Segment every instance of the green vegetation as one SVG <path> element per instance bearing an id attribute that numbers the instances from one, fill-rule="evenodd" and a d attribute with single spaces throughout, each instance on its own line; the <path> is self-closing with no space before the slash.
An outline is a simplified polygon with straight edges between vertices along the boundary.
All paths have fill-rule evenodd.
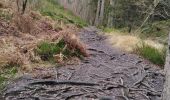
<path id="1" fill-rule="evenodd" d="M 153 63 L 159 65 L 163 67 L 165 62 L 166 52 L 166 48 L 164 48 L 161 50 L 159 50 L 144 43 L 142 43 L 142 46 L 137 46 L 136 51 L 136 53 L 149 60 Z"/>
<path id="2" fill-rule="evenodd" d="M 8 12 L 6 12 L 0 9 L 0 18 L 2 18 L 6 20 L 11 20 L 12 19 L 12 15 Z"/>
<path id="3" fill-rule="evenodd" d="M 53 43 L 45 42 L 40 43 L 35 51 L 39 56 L 40 54 L 41 59 L 45 61 L 50 61 L 55 62 L 54 59 L 53 55 L 54 57 L 54 55 L 62 53 L 63 54 L 65 58 L 67 58 L 75 56 L 81 58 L 82 56 L 80 52 L 80 50 L 69 50 L 71 49 L 67 47 L 65 42 L 63 41 L 65 40 L 61 40 L 57 43 Z"/>
<path id="4" fill-rule="evenodd" d="M 17 72 L 18 72 L 16 67 L 10 67 L 6 66 L 8 67 L 2 69 L 0 73 L 0 92 L 5 86 L 6 84 L 7 86 L 7 82 L 16 76 Z"/>
<path id="5" fill-rule="evenodd" d="M 43 42 L 39 44 L 36 50 L 36 53 L 41 56 L 41 59 L 47 61 L 45 60 L 51 61 L 49 60 L 53 60 L 53 55 L 58 54 L 62 51 L 65 46 L 65 45 L 64 41 L 59 41 L 61 42 L 54 44 L 56 43 Z"/>
<path id="6" fill-rule="evenodd" d="M 157 37 L 155 38 L 159 37 L 161 41 L 162 40 L 166 40 L 167 37 L 169 32 L 170 24 L 170 20 L 166 20 L 162 21 L 157 21 L 153 23 L 149 24 L 146 25 L 142 27 L 140 36 L 143 38 L 149 37 L 153 38 Z"/>
<path id="7" fill-rule="evenodd" d="M 105 27 L 100 27 L 102 26 L 98 27 L 104 31 L 104 32 L 109 33 L 116 33 L 114 32 L 118 33 L 122 34 L 120 33 L 126 34 L 129 32 L 127 30 L 129 29 L 127 27 L 121 28 L 117 28 L 111 27 L 113 28 Z"/>
<path id="8" fill-rule="evenodd" d="M 77 25 L 79 27 L 83 27 L 87 25 L 87 23 L 78 17 L 77 17 L 70 11 L 64 9 L 64 8 L 57 4 L 57 2 L 53 0 L 44 0 L 43 2 L 43 6 L 39 8 L 39 10 L 42 15 L 49 16 L 54 20 L 58 20 L 62 21 L 66 23 L 71 23 Z"/>

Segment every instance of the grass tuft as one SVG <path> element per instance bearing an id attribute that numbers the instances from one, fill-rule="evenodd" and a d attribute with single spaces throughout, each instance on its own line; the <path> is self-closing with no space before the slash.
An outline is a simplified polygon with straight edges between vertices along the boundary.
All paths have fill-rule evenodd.
<path id="1" fill-rule="evenodd" d="M 157 49 L 147 44 L 143 43 L 142 44 L 141 46 L 137 46 L 135 49 L 135 52 L 143 57 L 147 59 L 153 63 L 160 66 L 164 66 L 165 62 L 166 54 L 166 48 L 164 48 L 160 50 Z"/>

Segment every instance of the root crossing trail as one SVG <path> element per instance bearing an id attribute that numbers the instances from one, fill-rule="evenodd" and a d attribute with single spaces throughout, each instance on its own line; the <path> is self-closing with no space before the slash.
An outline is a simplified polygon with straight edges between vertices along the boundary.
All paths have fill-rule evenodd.
<path id="1" fill-rule="evenodd" d="M 80 64 L 74 65 L 68 65 L 61 67 L 57 67 L 54 72 L 57 73 L 55 79 L 45 79 L 47 80 L 40 79 L 36 79 L 26 76 L 24 76 L 18 79 L 13 83 L 8 86 L 4 92 L 4 96 L 5 100 L 161 100 L 164 81 L 164 77 L 163 73 L 161 69 L 136 55 L 126 53 L 122 52 L 117 49 L 113 48 L 110 44 L 106 42 L 107 38 L 104 36 L 97 34 L 98 30 L 93 27 L 89 27 L 84 29 L 80 33 L 80 39 L 89 46 L 87 47 L 90 57 L 84 59 Z"/>

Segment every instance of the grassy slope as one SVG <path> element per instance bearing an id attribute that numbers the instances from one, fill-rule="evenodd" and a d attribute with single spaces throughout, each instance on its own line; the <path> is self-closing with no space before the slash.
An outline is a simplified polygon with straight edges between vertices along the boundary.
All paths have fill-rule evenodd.
<path id="1" fill-rule="evenodd" d="M 43 0 L 43 6 L 39 8 L 40 13 L 45 16 L 49 16 L 50 17 L 54 20 L 62 21 L 66 23 L 71 23 L 77 25 L 79 27 L 83 27 L 87 25 L 87 23 L 78 17 L 73 14 L 72 12 L 65 9 L 59 5 L 58 6 L 57 2 L 54 1 L 56 0 Z"/>

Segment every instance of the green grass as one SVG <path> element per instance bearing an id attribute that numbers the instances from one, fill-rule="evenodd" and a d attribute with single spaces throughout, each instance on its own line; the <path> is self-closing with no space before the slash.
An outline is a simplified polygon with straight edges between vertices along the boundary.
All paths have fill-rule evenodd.
<path id="1" fill-rule="evenodd" d="M 8 81 L 14 78 L 15 78 L 16 75 L 18 71 L 16 67 L 10 67 L 6 66 L 8 67 L 1 69 L 0 74 L 0 93 L 3 89 L 6 85 L 7 85 Z"/>
<path id="2" fill-rule="evenodd" d="M 166 48 L 164 48 L 161 50 L 159 50 L 155 48 L 143 43 L 142 46 L 137 46 L 136 50 L 135 50 L 137 54 L 138 54 L 147 59 L 153 63 L 162 67 L 163 67 L 165 63 L 166 53 Z"/>
<path id="3" fill-rule="evenodd" d="M 41 58 L 42 60 L 46 61 L 55 62 L 54 59 L 53 55 L 59 54 L 61 53 L 63 54 L 65 58 L 67 58 L 75 56 L 81 58 L 82 56 L 82 55 L 79 50 L 75 49 L 77 50 L 70 50 L 67 46 L 65 49 L 66 44 L 65 44 L 64 40 L 60 40 L 58 43 L 54 43 L 44 42 L 40 43 L 35 50 L 36 54 L 38 54 Z"/>
<path id="4" fill-rule="evenodd" d="M 41 56 L 41 59 L 46 61 L 50 61 L 53 60 L 53 55 L 58 54 L 62 51 L 65 45 L 64 41 L 60 41 L 59 43 L 55 44 L 56 43 L 43 42 L 39 44 L 36 50 L 36 53 Z"/>
<path id="5" fill-rule="evenodd" d="M 43 6 L 39 8 L 40 13 L 45 16 L 49 16 L 54 20 L 60 20 L 66 23 L 71 23 L 77 25 L 79 27 L 83 27 L 87 25 L 87 23 L 80 18 L 76 16 L 70 11 L 64 9 L 64 8 L 57 4 L 58 3 L 54 0 L 44 0 L 42 3 Z"/>

